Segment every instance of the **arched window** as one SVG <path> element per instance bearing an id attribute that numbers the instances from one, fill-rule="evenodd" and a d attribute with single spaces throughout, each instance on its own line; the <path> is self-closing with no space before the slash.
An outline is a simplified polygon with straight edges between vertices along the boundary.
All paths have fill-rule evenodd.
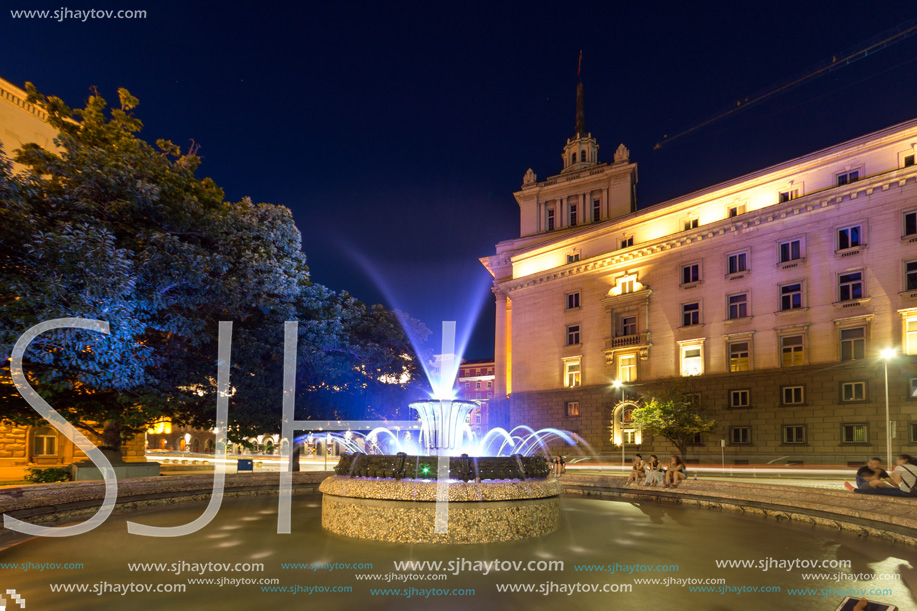
<path id="1" fill-rule="evenodd" d="M 196 438 L 192 438 L 191 443 L 191 452 L 194 453 L 198 453 L 200 448 L 199 444 L 199 440 Z"/>
<path id="2" fill-rule="evenodd" d="M 51 427 L 38 427 L 32 430 L 32 457 L 50 457 L 57 456 L 58 450 L 58 435 L 55 429 Z"/>
<path id="3" fill-rule="evenodd" d="M 210 439 L 206 439 L 204 443 L 204 452 L 207 453 L 213 453 L 214 449 L 214 441 Z"/>
<path id="4" fill-rule="evenodd" d="M 575 152 L 573 152 L 571 156 L 571 164 L 575 164 L 577 161 L 577 153 Z"/>

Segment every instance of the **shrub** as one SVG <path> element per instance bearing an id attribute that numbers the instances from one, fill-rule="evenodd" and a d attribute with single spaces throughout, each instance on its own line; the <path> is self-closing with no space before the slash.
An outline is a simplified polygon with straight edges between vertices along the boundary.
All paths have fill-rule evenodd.
<path id="1" fill-rule="evenodd" d="M 71 480 L 71 473 L 69 468 L 54 467 L 44 468 L 33 467 L 27 469 L 26 480 L 35 483 L 47 483 L 69 481 Z"/>

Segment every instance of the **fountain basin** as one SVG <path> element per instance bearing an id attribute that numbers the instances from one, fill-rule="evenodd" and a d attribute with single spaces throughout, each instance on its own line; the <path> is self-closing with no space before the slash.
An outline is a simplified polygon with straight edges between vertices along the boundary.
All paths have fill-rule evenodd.
<path id="1" fill-rule="evenodd" d="M 319 488 L 322 493 L 322 527 L 330 532 L 349 537 L 399 543 L 465 544 L 510 541 L 541 536 L 555 531 L 560 527 L 559 484 L 554 478 L 524 480 L 491 480 L 478 483 L 474 482 L 451 481 L 445 484 L 448 495 L 448 532 L 435 532 L 438 481 L 353 477 L 337 475 L 325 479 Z"/>

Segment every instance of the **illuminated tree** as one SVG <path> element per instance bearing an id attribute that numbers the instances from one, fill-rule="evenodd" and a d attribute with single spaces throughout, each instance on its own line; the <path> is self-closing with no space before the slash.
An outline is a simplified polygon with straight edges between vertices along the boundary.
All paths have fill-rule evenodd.
<path id="1" fill-rule="evenodd" d="M 633 422 L 645 432 L 655 435 L 660 435 L 669 440 L 677 449 L 683 461 L 686 456 L 688 443 L 698 434 L 712 433 L 718 426 L 717 422 L 702 412 L 694 399 L 695 395 L 690 386 L 686 386 L 681 380 L 667 382 L 645 395 L 642 406 L 632 412 Z"/>

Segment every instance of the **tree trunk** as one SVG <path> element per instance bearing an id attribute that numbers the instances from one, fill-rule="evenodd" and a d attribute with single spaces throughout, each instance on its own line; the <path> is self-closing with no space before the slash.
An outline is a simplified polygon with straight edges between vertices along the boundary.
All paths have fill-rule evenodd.
<path id="1" fill-rule="evenodd" d="M 120 421 L 109 420 L 105 422 L 102 434 L 101 444 L 100 448 L 120 453 L 122 444 L 121 425 Z"/>

